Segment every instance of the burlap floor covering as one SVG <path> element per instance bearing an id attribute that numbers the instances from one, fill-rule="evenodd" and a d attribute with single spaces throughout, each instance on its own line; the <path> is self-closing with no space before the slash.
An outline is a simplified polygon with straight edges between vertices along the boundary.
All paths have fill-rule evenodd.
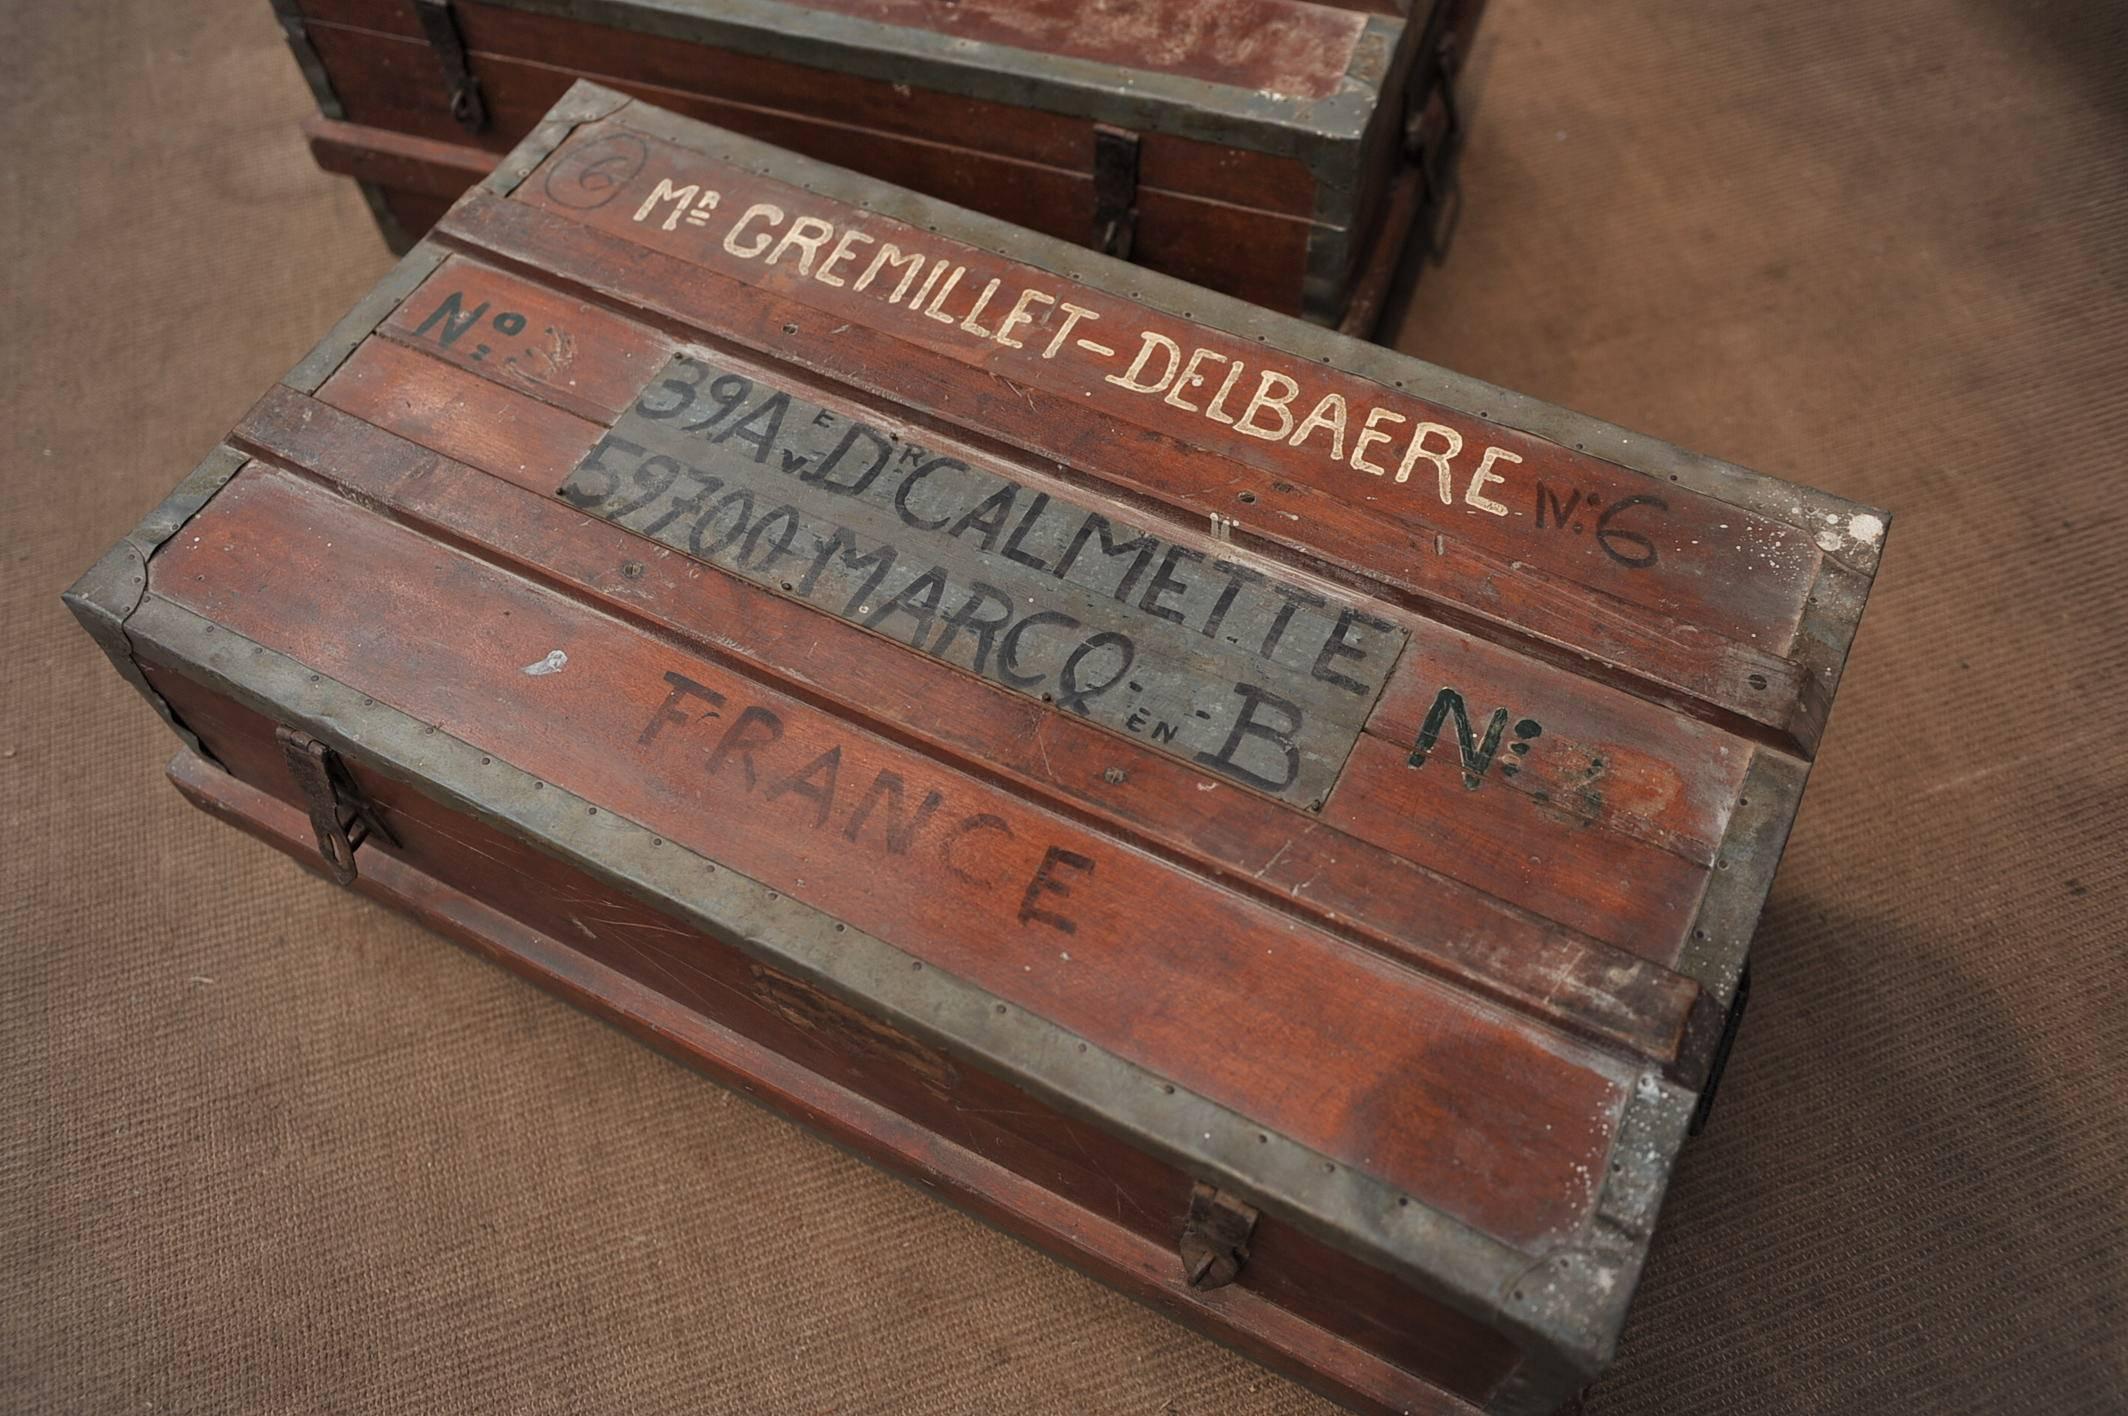
<path id="1" fill-rule="evenodd" d="M 2078 1412 L 2128 1408 L 2128 975 L 2123 956 L 2128 734 L 2128 484 L 2128 48 L 2119 6 L 1936 0 L 1497 2 L 1475 61 L 1476 118 L 1453 252 L 1424 278 L 1399 343 L 1441 363 L 1897 511 L 1889 556 L 1756 949 L 1756 996 L 1711 1130 L 1684 1159 L 1619 1362 L 1590 1402 L 1593 1412 Z M 0 972 L 5 1112 L 0 1134 L 0 1406 L 52 1411 L 1302 1412 L 1319 1401 L 853 1161 L 187 809 L 159 777 L 173 741 L 61 611 L 57 592 L 145 511 L 388 264 L 353 188 L 314 172 L 293 126 L 309 102 L 264 0 L 13 3 L 0 12 L 0 264 L 6 477 L 0 565 Z"/>

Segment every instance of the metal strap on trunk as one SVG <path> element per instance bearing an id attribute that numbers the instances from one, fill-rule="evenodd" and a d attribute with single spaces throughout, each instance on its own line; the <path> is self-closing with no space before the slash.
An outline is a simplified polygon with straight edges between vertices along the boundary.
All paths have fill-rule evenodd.
<path id="1" fill-rule="evenodd" d="M 488 117 L 479 79 L 471 70 L 469 55 L 464 44 L 450 0 L 411 0 L 428 43 L 441 63 L 450 110 L 455 120 L 469 132 L 480 133 L 487 127 Z"/>
<path id="2" fill-rule="evenodd" d="M 301 791 L 321 856 L 336 884 L 350 886 L 356 877 L 355 850 L 373 835 L 391 844 L 398 844 L 376 817 L 375 808 L 354 786 L 333 750 L 325 743 L 288 726 L 276 726 L 276 738 L 291 773 Z"/>
<path id="3" fill-rule="evenodd" d="M 1134 241 L 1139 162 L 1139 135 L 1129 130 L 1096 123 L 1093 174 L 1095 206 L 1090 244 L 1101 253 L 1129 261 Z"/>

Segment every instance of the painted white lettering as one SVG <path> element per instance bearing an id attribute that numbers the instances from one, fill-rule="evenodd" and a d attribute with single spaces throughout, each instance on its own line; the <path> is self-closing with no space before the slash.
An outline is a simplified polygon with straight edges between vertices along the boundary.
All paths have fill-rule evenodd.
<path id="1" fill-rule="evenodd" d="M 727 233 L 722 244 L 724 251 L 743 259 L 750 259 L 761 255 L 771 243 L 771 236 L 765 231 L 758 233 L 758 238 L 749 246 L 743 248 L 739 243 L 740 234 L 759 217 L 771 230 L 783 221 L 785 213 L 776 205 L 764 202 L 751 205 Z"/>
<path id="2" fill-rule="evenodd" d="M 1490 472 L 1495 460 L 1521 464 L 1522 458 L 1499 447 L 1488 446 L 1466 490 L 1464 499 L 1467 504 L 1497 516 L 1509 515 L 1509 506 L 1482 496 L 1481 491 L 1487 485 L 1505 482 L 1504 476 Z"/>
<path id="3" fill-rule="evenodd" d="M 938 258 L 926 275 L 923 282 L 915 292 L 908 303 L 910 308 L 921 309 L 927 296 L 929 295 L 939 276 L 944 273 L 950 263 L 946 258 Z M 898 300 L 901 287 L 897 287 L 896 296 Z"/>
<path id="4" fill-rule="evenodd" d="M 1105 381 L 1134 392 L 1157 393 L 1166 388 L 1175 376 L 1181 356 L 1180 346 L 1166 336 L 1150 331 L 1141 331 L 1141 348 L 1126 374 L 1104 376 Z M 1156 382 L 1145 382 L 1140 379 L 1156 350 L 1166 354 L 1166 369 Z"/>
<path id="5" fill-rule="evenodd" d="M 1190 389 L 1204 384 L 1205 378 L 1197 371 L 1207 359 L 1225 363 L 1230 361 L 1208 349 L 1200 347 L 1193 350 L 1181 373 L 1162 401 L 1191 413 L 1200 411 L 1197 405 L 1185 401 L 1182 395 Z"/>
<path id="6" fill-rule="evenodd" d="M 905 255 L 892 243 L 881 244 L 877 254 L 862 276 L 855 283 L 853 288 L 860 292 L 868 288 L 882 267 L 890 265 L 902 269 L 901 278 L 889 299 L 889 304 L 898 304 L 909 284 L 923 268 L 925 258 L 918 252 Z"/>
<path id="7" fill-rule="evenodd" d="M 801 274 L 810 274 L 818 250 L 834 233 L 834 225 L 820 218 L 800 215 L 794 219 L 763 264 L 774 265 L 794 246 L 799 250 L 798 263 Z"/>
<path id="8" fill-rule="evenodd" d="M 1226 376 L 1212 400 L 1205 410 L 1205 416 L 1214 421 L 1231 426 L 1235 422 L 1234 417 L 1224 411 L 1224 402 L 1246 367 L 1242 361 L 1237 360 L 1232 363 Z"/>
<path id="9" fill-rule="evenodd" d="M 874 243 L 875 238 L 856 228 L 849 228 L 844 231 L 818 270 L 814 274 L 814 278 L 824 284 L 836 287 L 845 286 L 846 280 L 832 273 L 837 264 L 849 258 L 854 254 L 852 248 L 857 242 Z"/>
<path id="10" fill-rule="evenodd" d="M 1329 427 L 1333 440 L 1331 455 L 1333 461 L 1343 459 L 1348 413 L 1346 402 L 1341 395 L 1333 392 L 1324 396 L 1306 418 L 1302 421 L 1290 440 L 1290 446 L 1301 447 L 1310 435 L 1317 427 Z"/>
<path id="11" fill-rule="evenodd" d="M 1394 479 L 1399 483 L 1408 481 L 1416 462 L 1422 458 L 1432 461 L 1436 467 L 1440 500 L 1445 506 L 1453 503 L 1450 462 L 1463 448 L 1463 438 L 1453 428 L 1429 422 L 1419 424 Z M 1440 434 L 1446 442 L 1445 450 L 1436 451 L 1426 447 L 1427 438 Z"/>
<path id="12" fill-rule="evenodd" d="M 1009 337 L 1011 330 L 1033 323 L 1035 318 L 1029 308 L 1031 303 L 1055 304 L 1054 298 L 1031 287 L 1024 289 L 1006 316 L 1000 323 L 992 339 L 1002 346 L 1010 348 L 1024 348 L 1023 342 Z"/>
<path id="13" fill-rule="evenodd" d="M 955 323 L 955 317 L 942 311 L 942 306 L 961 277 L 965 273 L 966 267 L 956 265 L 922 312 L 927 317 L 949 325 Z"/>
<path id="14" fill-rule="evenodd" d="M 989 281 L 971 309 L 961 320 L 958 328 L 982 338 L 992 338 L 992 331 L 978 324 L 977 319 L 986 307 L 1001 283 L 1000 279 L 994 278 Z"/>
<path id="15" fill-rule="evenodd" d="M 1054 357 L 1075 326 L 1084 318 L 1098 319 L 1099 315 L 1095 311 L 1067 302 L 1059 302 L 1059 309 L 1064 312 L 1065 318 L 1041 356 L 1046 360 Z"/>
<path id="16" fill-rule="evenodd" d="M 1290 434 L 1294 425 L 1290 404 L 1300 391 L 1295 380 L 1277 370 L 1265 369 L 1260 372 L 1257 389 L 1235 426 L 1242 433 L 1265 440 L 1280 441 Z M 1255 420 L 1259 411 L 1267 409 L 1274 411 L 1279 421 L 1275 430 L 1258 426 Z M 1283 386 L 1283 393 L 1275 397 L 1269 393 L 1274 382 Z"/>
<path id="17" fill-rule="evenodd" d="M 643 222 L 651 215 L 657 203 L 666 200 L 674 201 L 675 205 L 662 224 L 662 230 L 673 231 L 680 218 L 694 200 L 699 191 L 698 184 L 690 184 L 684 187 L 675 187 L 670 178 L 662 178 L 633 216 L 634 221 Z"/>
<path id="18" fill-rule="evenodd" d="M 1364 456 L 1366 449 L 1374 443 L 1388 444 L 1391 440 L 1390 435 L 1377 429 L 1377 424 L 1381 422 L 1405 423 L 1405 417 L 1388 409 L 1374 408 L 1369 411 L 1359 435 L 1355 439 L 1350 458 L 1351 465 L 1356 469 L 1378 476 L 1386 475 L 1387 468 L 1368 461 Z"/>

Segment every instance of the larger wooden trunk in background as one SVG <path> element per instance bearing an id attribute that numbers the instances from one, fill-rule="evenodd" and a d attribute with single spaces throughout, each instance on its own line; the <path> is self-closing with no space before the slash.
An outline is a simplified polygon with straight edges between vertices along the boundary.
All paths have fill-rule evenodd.
<path id="1" fill-rule="evenodd" d="M 75 611 L 187 743 L 171 772 L 188 797 L 1138 1295 L 1365 1410 L 1545 1412 L 1570 1396 L 1611 1353 L 1687 1123 L 1712 1094 L 1748 948 L 1878 560 L 1883 514 L 1709 460 L 931 199 L 579 84 L 230 435 L 170 500 L 68 592 Z"/>
<path id="2" fill-rule="evenodd" d="M 1375 318 L 1410 231 L 1424 229 L 1454 136 L 1453 81 L 1483 8 L 1482 0 L 1429 0 L 1409 16 L 1304 0 L 1164 0 L 1122 8 L 1048 0 L 794 0 L 711 6 L 608 0 L 274 0 L 320 108 L 307 133 L 320 164 L 360 180 L 388 239 L 402 252 L 578 78 L 589 78 L 676 111 L 1273 308 L 1364 333 Z"/>

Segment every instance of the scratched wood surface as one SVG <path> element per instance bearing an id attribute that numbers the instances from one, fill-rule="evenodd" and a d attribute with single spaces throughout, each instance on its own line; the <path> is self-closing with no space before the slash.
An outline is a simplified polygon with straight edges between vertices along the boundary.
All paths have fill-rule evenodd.
<path id="1" fill-rule="evenodd" d="M 1371 379 L 1169 311 L 1004 253 L 831 197 L 684 120 L 631 104 L 575 130 L 509 194 L 471 193 L 437 227 L 437 260 L 318 383 L 269 389 L 229 436 L 245 465 L 148 563 L 148 603 L 193 614 L 883 942 L 1312 1150 L 1537 1263 L 1589 1241 L 1636 1087 L 1650 1075 L 1703 1084 L 1730 984 L 1697 947 L 1762 768 L 1808 766 L 1809 614 L 1829 550 L 1823 533 L 1768 493 L 1722 497 L 1422 396 L 1423 378 Z M 824 1077 L 1145 1240 L 1173 1240 L 1189 1177 L 957 1056 L 551 860 L 384 773 L 360 774 L 398 841 L 365 847 Z M 1249 1291 L 1360 1350 L 1476 1402 L 1498 1393 L 1522 1360 L 1511 1345 L 1272 1215 Z M 267 719 L 146 639 L 149 681 L 236 780 L 298 801 Z"/>

